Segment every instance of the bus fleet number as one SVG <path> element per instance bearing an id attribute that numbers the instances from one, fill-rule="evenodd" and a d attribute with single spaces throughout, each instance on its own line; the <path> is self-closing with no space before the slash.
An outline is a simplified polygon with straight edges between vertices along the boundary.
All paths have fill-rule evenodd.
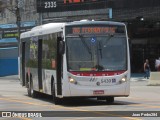
<path id="1" fill-rule="evenodd" d="M 101 83 L 111 83 L 113 81 L 110 79 L 101 79 Z"/>
<path id="2" fill-rule="evenodd" d="M 57 5 L 56 1 L 52 1 L 50 2 L 45 2 L 45 8 L 56 8 L 57 6 Z"/>

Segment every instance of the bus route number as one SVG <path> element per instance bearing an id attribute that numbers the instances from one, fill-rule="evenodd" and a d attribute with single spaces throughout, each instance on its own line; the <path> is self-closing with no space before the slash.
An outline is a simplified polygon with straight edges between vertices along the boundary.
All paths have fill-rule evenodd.
<path id="1" fill-rule="evenodd" d="M 113 81 L 110 79 L 101 79 L 101 83 L 111 83 Z"/>
<path id="2" fill-rule="evenodd" d="M 48 8 L 56 8 L 57 6 L 57 2 L 55 1 L 49 1 L 44 3 L 45 5 L 46 10 Z"/>

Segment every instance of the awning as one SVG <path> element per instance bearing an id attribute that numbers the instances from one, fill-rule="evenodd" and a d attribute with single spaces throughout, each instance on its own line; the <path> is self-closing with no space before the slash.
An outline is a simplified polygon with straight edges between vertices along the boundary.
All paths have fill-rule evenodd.
<path id="1" fill-rule="evenodd" d="M 17 47 L 18 46 L 18 42 L 16 38 L 6 38 L 4 39 L 0 39 L 0 47 Z"/>
<path id="2" fill-rule="evenodd" d="M 17 43 L 18 42 L 16 38 L 3 38 L 5 39 L 0 39 L 0 44 L 3 43 Z"/>

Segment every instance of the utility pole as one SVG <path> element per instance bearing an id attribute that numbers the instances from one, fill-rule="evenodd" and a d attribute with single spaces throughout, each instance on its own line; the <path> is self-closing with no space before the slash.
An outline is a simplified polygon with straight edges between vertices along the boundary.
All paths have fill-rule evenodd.
<path id="1" fill-rule="evenodd" d="M 20 52 L 21 54 L 20 45 L 21 47 L 20 33 L 21 22 L 20 9 L 20 0 L 17 0 L 16 11 L 15 10 L 16 16 L 16 22 L 18 30 L 18 38 L 17 36 L 18 42 L 18 68 L 19 80 L 21 78 L 22 74 L 21 70 L 22 66 L 20 62 L 21 60 L 20 61 L 21 57 L 20 54 L 21 56 Z"/>
<path id="2" fill-rule="evenodd" d="M 17 36 L 18 40 L 19 48 L 20 48 L 21 41 L 20 40 L 20 34 L 21 30 L 20 32 L 21 24 L 21 19 L 20 12 L 20 8 L 23 8 L 24 6 L 24 0 L 17 0 L 16 11 L 16 22 L 18 30 L 18 38 Z"/>
<path id="3" fill-rule="evenodd" d="M 19 7 L 17 5 L 16 7 L 16 22 L 18 30 L 18 38 L 17 36 L 18 40 L 18 44 L 20 44 L 20 24 L 21 20 Z"/>

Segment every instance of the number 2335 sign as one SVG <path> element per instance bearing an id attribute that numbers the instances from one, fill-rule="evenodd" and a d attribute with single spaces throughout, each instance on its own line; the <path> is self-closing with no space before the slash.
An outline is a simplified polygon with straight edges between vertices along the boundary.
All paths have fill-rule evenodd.
<path id="1" fill-rule="evenodd" d="M 57 2 L 55 1 L 47 1 L 45 2 L 44 3 L 44 7 L 45 9 L 50 8 L 56 8 L 57 6 Z"/>
<path id="2" fill-rule="evenodd" d="M 99 9 L 99 8 L 101 9 L 106 7 L 107 2 L 106 1 L 108 0 L 36 0 L 37 4 L 37 11 L 38 13 L 43 12 L 57 12 L 70 11 L 83 10 L 96 9 L 94 8 Z"/>

